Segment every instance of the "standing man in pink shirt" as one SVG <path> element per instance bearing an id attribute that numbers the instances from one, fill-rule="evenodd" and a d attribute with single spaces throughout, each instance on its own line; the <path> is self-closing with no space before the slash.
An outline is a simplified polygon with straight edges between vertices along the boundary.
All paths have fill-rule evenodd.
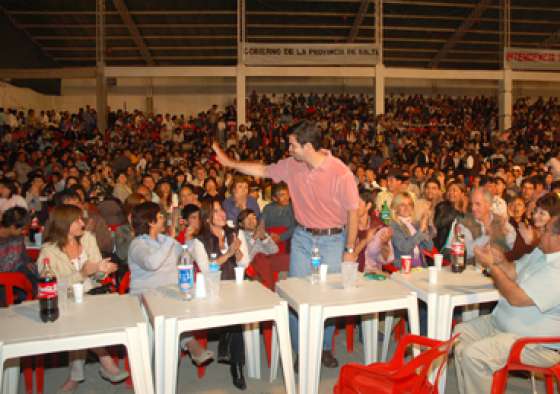
<path id="1" fill-rule="evenodd" d="M 230 159 L 217 144 L 212 145 L 218 160 L 223 165 L 248 175 L 270 178 L 275 182 L 283 181 L 287 183 L 293 204 L 294 212 L 298 225 L 294 231 L 291 242 L 290 266 L 289 277 L 303 277 L 311 275 L 311 252 L 313 246 L 317 246 L 320 251 L 322 265 L 327 263 L 329 272 L 340 272 L 341 261 L 355 261 L 356 257 L 354 251 L 357 233 L 359 195 L 353 174 L 348 167 L 337 158 L 333 157 L 329 151 L 321 149 L 321 134 L 315 123 L 304 121 L 295 127 L 289 136 L 289 152 L 291 157 L 270 165 L 254 162 L 243 162 Z M 325 367 L 335 368 L 339 365 L 332 353 L 332 336 L 335 328 L 332 322 L 327 321 L 324 336 L 322 362 Z M 290 314 L 290 327 L 293 349 L 298 350 L 298 323 L 296 315 Z"/>

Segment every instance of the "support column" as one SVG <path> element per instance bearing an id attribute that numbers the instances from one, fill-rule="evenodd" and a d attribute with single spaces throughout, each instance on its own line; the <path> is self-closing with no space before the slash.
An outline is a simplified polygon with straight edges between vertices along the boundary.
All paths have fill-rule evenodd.
<path id="1" fill-rule="evenodd" d="M 512 116 L 512 72 L 508 67 L 503 70 L 503 78 L 499 81 L 500 86 L 499 97 L 499 126 L 500 130 L 505 130 L 511 128 Z"/>
<path id="2" fill-rule="evenodd" d="M 153 87 L 153 78 L 149 78 L 149 83 L 147 88 L 146 105 L 146 113 L 154 113 L 154 108 Z"/>
<path id="3" fill-rule="evenodd" d="M 385 114 L 385 100 L 384 102 L 385 94 L 385 68 L 383 64 L 379 63 L 376 65 L 375 78 L 375 115 L 381 115 Z"/>
<path id="4" fill-rule="evenodd" d="M 376 69 L 375 74 L 375 115 L 381 115 L 385 114 L 385 104 L 384 100 L 385 96 L 385 68 L 383 62 L 383 0 L 376 0 L 375 5 L 375 42 L 377 46 L 378 56 L 377 64 L 375 66 Z"/>
<path id="5" fill-rule="evenodd" d="M 107 80 L 105 74 L 105 25 L 104 21 L 105 11 L 105 0 L 98 0 L 96 4 L 96 101 L 97 123 L 97 127 L 101 132 L 105 132 L 107 128 Z"/>
<path id="6" fill-rule="evenodd" d="M 241 65 L 237 66 L 236 85 L 236 94 L 237 116 L 237 126 L 241 125 L 246 123 L 246 82 L 245 67 Z"/>

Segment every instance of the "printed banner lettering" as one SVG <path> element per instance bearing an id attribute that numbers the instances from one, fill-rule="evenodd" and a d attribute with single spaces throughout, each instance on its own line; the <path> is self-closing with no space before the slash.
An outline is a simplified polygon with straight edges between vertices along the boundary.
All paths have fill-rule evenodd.
<path id="1" fill-rule="evenodd" d="M 510 48 L 506 48 L 504 54 L 504 63 L 510 65 L 512 69 L 531 70 L 560 70 L 560 51 L 556 50 L 540 49 Z"/>

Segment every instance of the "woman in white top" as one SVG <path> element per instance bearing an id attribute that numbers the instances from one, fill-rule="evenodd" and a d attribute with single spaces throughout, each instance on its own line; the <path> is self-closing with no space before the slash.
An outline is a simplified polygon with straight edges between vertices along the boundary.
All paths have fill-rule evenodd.
<path id="1" fill-rule="evenodd" d="M 98 275 L 103 276 L 116 271 L 117 266 L 108 259 L 102 259 L 96 240 L 93 234 L 85 230 L 85 226 L 82 216 L 82 209 L 72 205 L 62 205 L 54 208 L 50 215 L 45 234 L 45 240 L 38 261 L 39 273 L 42 269 L 44 259 L 48 258 L 52 269 L 56 274 L 58 281 L 64 281 L 70 285 L 83 282 L 86 291 L 97 285 L 94 277 Z M 70 393 L 75 391 L 79 384 L 85 379 L 84 368 L 87 350 L 69 351 L 70 363 L 70 376 L 63 386 L 58 390 L 62 393 Z M 128 377 L 128 373 L 120 370 L 109 355 L 105 348 L 89 349 L 98 356 L 101 365 L 99 371 L 100 375 L 105 379 L 115 383 L 122 382 Z"/>

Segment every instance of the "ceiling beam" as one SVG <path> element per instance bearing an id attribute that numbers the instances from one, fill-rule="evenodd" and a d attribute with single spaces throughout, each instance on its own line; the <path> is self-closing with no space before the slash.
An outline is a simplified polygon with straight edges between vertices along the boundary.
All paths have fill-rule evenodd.
<path id="1" fill-rule="evenodd" d="M 0 13 L 3 13 L 14 27 L 22 32 L 40 51 L 56 65 L 58 65 L 57 61 L 48 52 L 44 51 L 42 47 L 32 35 L 18 23 L 9 11 L 0 5 Z"/>
<path id="2" fill-rule="evenodd" d="M 95 78 L 96 74 L 96 67 L 73 67 L 71 68 L 52 68 L 30 69 L 0 69 L 0 79 L 50 79 L 73 78 Z"/>
<path id="3" fill-rule="evenodd" d="M 358 11 L 354 19 L 353 25 L 349 33 L 347 41 L 349 43 L 353 43 L 356 38 L 359 32 L 361 26 L 366 15 L 369 4 L 369 0 L 361 0 L 360 6 Z"/>
<path id="4" fill-rule="evenodd" d="M 478 20 L 484 12 L 492 2 L 492 0 L 481 0 L 471 12 L 470 14 L 455 31 L 449 39 L 431 61 L 429 66 L 432 68 L 436 68 L 438 66 L 442 59 L 444 59 L 451 49 L 463 38 L 465 34 Z"/>
<path id="5" fill-rule="evenodd" d="M 113 4 L 119 13 L 123 21 L 127 27 L 133 39 L 144 59 L 147 64 L 151 66 L 155 65 L 155 62 L 152 57 L 138 29 L 129 12 L 124 0 L 113 0 Z"/>

